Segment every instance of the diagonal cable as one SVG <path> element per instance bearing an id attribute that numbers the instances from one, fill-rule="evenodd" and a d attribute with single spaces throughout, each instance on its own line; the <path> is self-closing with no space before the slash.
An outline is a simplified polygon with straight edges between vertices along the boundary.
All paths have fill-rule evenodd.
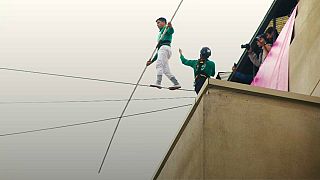
<path id="1" fill-rule="evenodd" d="M 8 133 L 4 134 L 0 134 L 0 137 L 10 136 L 15 135 L 19 135 L 23 134 L 39 132 L 43 131 L 47 131 L 52 130 L 64 128 L 77 126 L 91 124 L 103 122 L 117 119 L 120 117 L 111 117 L 113 118 L 100 119 L 102 120 L 88 121 L 79 123 L 64 125 L 52 127 L 46 128 L 37 129 L 24 131 L 18 132 Z M 165 111 L 176 109 L 189 106 L 193 105 L 191 104 L 185 104 L 187 105 L 183 105 L 166 108 L 150 111 L 149 111 L 127 115 L 123 116 L 124 118 L 129 117 L 131 117 L 141 115 L 148 114 Z"/>
<path id="2" fill-rule="evenodd" d="M 113 141 L 115 135 L 120 123 L 123 116 L 130 102 L 130 101 L 134 94 L 145 72 L 148 66 L 146 65 L 143 70 L 132 92 L 123 110 L 117 123 L 113 133 L 110 141 L 109 142 L 105 153 L 99 168 L 98 173 L 100 173 L 102 169 L 104 163 L 107 155 L 108 155 L 109 150 Z M 150 58 L 148 59 L 150 60 L 152 59 L 158 47 L 158 45 L 163 38 L 166 33 L 168 29 L 168 26 L 166 26 L 163 33 L 159 39 L 158 43 L 154 49 Z M 170 21 L 170 23 L 172 22 L 176 14 L 180 8 L 184 0 L 181 0 L 172 17 Z"/>
<path id="3" fill-rule="evenodd" d="M 0 105 L 21 104 L 55 104 L 74 103 L 92 103 L 111 102 L 119 102 L 128 101 L 128 99 L 97 99 L 95 100 L 79 100 L 55 101 L 5 101 L 1 102 L 0 100 Z M 165 98 L 159 97 L 161 98 L 136 98 L 131 100 L 134 101 L 144 101 L 161 100 L 167 100 L 186 99 L 195 99 L 195 97 L 169 97 Z"/>

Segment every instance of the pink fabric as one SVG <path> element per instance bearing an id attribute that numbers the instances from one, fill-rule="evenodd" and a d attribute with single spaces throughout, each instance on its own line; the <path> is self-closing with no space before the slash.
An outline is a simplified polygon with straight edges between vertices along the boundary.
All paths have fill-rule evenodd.
<path id="1" fill-rule="evenodd" d="M 296 13 L 297 7 L 296 7 L 278 37 L 276 41 L 273 45 L 271 50 L 263 63 L 260 67 L 258 72 L 253 81 L 251 85 L 279 90 L 288 91 L 288 73 L 289 51 L 290 43 L 292 36 Z"/>

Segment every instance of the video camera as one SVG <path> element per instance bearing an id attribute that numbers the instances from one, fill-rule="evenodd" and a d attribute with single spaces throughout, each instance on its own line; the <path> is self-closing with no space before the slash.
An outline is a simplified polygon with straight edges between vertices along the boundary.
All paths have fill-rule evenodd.
<path id="1" fill-rule="evenodd" d="M 251 44 L 245 44 L 241 45 L 241 48 L 244 49 L 249 50 L 251 46 L 249 45 Z"/>
<path id="2" fill-rule="evenodd" d="M 255 49 L 259 48 L 255 46 L 257 45 L 254 43 L 252 44 L 252 48 L 250 44 L 242 44 L 241 47 L 243 49 L 249 50 L 250 48 Z M 261 38 L 262 38 L 266 41 L 267 41 L 266 34 L 262 34 L 258 35 L 255 39 L 257 41 Z"/>

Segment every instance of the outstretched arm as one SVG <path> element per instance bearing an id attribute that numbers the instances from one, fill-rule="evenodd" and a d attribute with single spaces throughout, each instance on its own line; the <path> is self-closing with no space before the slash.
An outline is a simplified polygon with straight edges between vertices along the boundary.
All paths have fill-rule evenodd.
<path id="1" fill-rule="evenodd" d="M 153 62 L 157 60 L 158 57 L 158 53 L 156 53 L 154 57 L 153 57 L 151 61 Z"/>
<path id="2" fill-rule="evenodd" d="M 185 65 L 192 67 L 194 65 L 194 61 L 190 60 L 188 60 L 183 56 L 182 51 L 183 50 L 179 49 L 180 57 L 181 62 Z"/>
<path id="3" fill-rule="evenodd" d="M 147 61 L 146 65 L 148 66 L 152 64 L 153 62 L 157 60 L 158 54 L 157 52 L 154 57 L 151 59 Z"/>

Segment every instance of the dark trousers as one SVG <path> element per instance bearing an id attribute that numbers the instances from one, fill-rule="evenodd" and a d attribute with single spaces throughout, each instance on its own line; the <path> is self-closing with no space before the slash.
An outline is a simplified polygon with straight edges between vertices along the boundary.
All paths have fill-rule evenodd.
<path id="1" fill-rule="evenodd" d="M 202 87 L 207 78 L 201 76 L 199 77 L 195 80 L 195 90 L 197 94 L 198 94 Z"/>
<path id="2" fill-rule="evenodd" d="M 235 72 L 234 77 L 240 80 L 240 82 L 247 84 L 251 84 L 252 80 L 253 80 L 253 76 L 249 74 L 244 74 L 239 72 Z"/>

